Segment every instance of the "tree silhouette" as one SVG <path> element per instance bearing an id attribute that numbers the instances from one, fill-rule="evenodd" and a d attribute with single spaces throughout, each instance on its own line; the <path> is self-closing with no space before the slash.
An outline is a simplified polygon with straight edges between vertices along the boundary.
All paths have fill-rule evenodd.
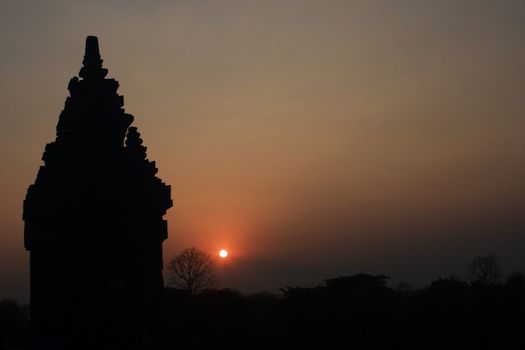
<path id="1" fill-rule="evenodd" d="M 467 266 L 467 273 L 472 283 L 490 284 L 494 284 L 498 283 L 501 279 L 501 269 L 499 263 L 499 258 L 491 253 L 490 255 L 478 257 L 471 261 Z"/>
<path id="2" fill-rule="evenodd" d="M 194 247 L 184 250 L 173 258 L 169 263 L 168 269 L 171 275 L 172 286 L 186 290 L 191 294 L 201 291 L 204 289 L 214 287 L 217 283 L 215 276 L 215 263 L 211 256 L 207 253 Z"/>

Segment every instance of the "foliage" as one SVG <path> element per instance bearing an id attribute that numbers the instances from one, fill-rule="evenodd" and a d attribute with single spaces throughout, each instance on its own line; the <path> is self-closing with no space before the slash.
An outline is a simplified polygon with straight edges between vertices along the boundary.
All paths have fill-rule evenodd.
<path id="1" fill-rule="evenodd" d="M 389 277 L 362 273 L 328 279 L 313 287 L 285 287 L 280 294 L 262 293 L 247 295 L 233 289 L 200 288 L 198 292 L 188 293 L 188 289 L 165 288 L 163 316 L 158 329 L 163 332 L 162 341 L 155 349 L 262 349 L 508 349 L 525 349 L 525 274 L 512 273 L 503 284 L 468 283 L 455 276 L 440 278 L 421 289 L 407 288 L 390 288 L 386 282 Z M 27 350 L 27 314 L 13 301 L 5 301 L 0 304 L 0 335 L 6 336 L 8 343 Z M 195 249 L 188 249 L 177 256 L 194 257 L 206 261 L 208 256 Z"/>
<path id="2" fill-rule="evenodd" d="M 22 346 L 27 345 L 29 336 L 29 318 L 27 310 L 25 307 L 19 305 L 16 301 L 8 299 L 4 299 L 0 301 L 0 349 L 12 345 Z"/>
<path id="3" fill-rule="evenodd" d="M 486 285 L 499 283 L 502 277 L 501 270 L 498 257 L 492 254 L 478 257 L 473 260 L 467 265 L 467 273 L 471 282 L 473 283 L 484 284 Z"/>

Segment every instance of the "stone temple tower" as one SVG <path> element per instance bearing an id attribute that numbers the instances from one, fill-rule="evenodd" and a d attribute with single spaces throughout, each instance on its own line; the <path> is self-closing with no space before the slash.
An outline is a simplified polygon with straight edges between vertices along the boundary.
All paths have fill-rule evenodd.
<path id="1" fill-rule="evenodd" d="M 154 338 L 163 291 L 162 264 L 162 243 L 167 237 L 167 222 L 162 218 L 172 205 L 171 188 L 155 176 L 157 169 L 155 163 L 146 158 L 146 149 L 136 127 L 130 127 L 134 118 L 123 110 L 123 96 L 117 95 L 118 81 L 106 78 L 107 70 L 102 67 L 97 37 L 89 36 L 86 40 L 85 55 L 79 76 L 71 79 L 68 86 L 70 94 L 59 117 L 55 141 L 47 144 L 43 157 L 44 165 L 40 167 L 35 183 L 30 185 L 24 202 L 25 246 L 30 253 L 31 314 L 36 345 L 43 348 L 94 349 L 113 348 L 141 348 Z"/>

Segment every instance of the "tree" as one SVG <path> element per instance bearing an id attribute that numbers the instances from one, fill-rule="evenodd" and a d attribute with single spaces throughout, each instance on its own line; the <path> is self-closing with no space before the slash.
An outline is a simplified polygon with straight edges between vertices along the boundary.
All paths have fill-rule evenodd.
<path id="1" fill-rule="evenodd" d="M 216 284 L 215 269 L 215 263 L 211 256 L 207 253 L 194 247 L 184 250 L 173 258 L 169 263 L 168 269 L 171 275 L 171 281 L 174 286 L 188 291 L 191 295 L 204 289 L 214 287 Z"/>
<path id="2" fill-rule="evenodd" d="M 415 293 L 414 289 L 410 283 L 404 280 L 400 280 L 397 284 L 395 288 L 396 292 L 404 296 L 409 296 Z"/>
<path id="3" fill-rule="evenodd" d="M 471 261 L 467 266 L 467 272 L 469 279 L 470 277 L 471 282 L 475 282 L 488 285 L 489 284 L 494 284 L 498 283 L 502 279 L 501 270 L 498 257 L 492 254 L 490 255 L 478 257 Z"/>

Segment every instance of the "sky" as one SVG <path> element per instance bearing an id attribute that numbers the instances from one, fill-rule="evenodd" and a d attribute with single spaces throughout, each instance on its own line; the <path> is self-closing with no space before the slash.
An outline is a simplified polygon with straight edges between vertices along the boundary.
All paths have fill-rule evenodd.
<path id="1" fill-rule="evenodd" d="M 221 285 L 247 291 L 276 291 L 283 286 L 314 285 L 327 278 L 364 272 L 380 273 L 421 286 L 437 278 L 465 274 L 465 265 L 474 257 L 493 253 L 500 257 L 504 273 L 525 270 L 525 95 L 525 3 L 521 1 L 409 1 L 255 0 L 235 1 L 0 1 L 0 297 L 28 301 L 29 287 L 28 253 L 23 248 L 22 203 L 28 187 L 35 179 L 46 143 L 53 141 L 59 114 L 68 95 L 67 83 L 80 70 L 86 35 L 97 35 L 108 76 L 119 81 L 127 112 L 133 114 L 151 160 L 156 160 L 161 179 L 172 186 L 174 205 L 167 213 L 169 238 L 164 244 L 165 261 L 184 248 L 195 246 L 216 255 L 220 248 L 229 249 L 230 257 L 216 266 Z"/>

